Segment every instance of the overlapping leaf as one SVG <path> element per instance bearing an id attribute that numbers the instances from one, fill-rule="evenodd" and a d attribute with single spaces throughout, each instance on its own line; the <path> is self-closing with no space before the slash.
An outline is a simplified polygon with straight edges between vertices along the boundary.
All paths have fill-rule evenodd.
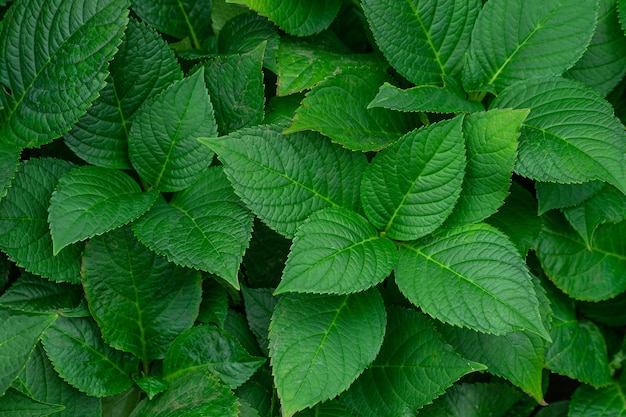
<path id="1" fill-rule="evenodd" d="M 160 198 L 152 209 L 133 224 L 133 229 L 139 240 L 154 251 L 167 256 L 174 263 L 214 273 L 222 277 L 234 287 L 239 288 L 237 273 L 252 232 L 252 215 L 243 205 L 234 193 L 231 186 L 220 167 L 214 167 L 203 173 L 199 179 L 185 190 L 175 194 L 169 203 Z"/>
<path id="2" fill-rule="evenodd" d="M 0 306 L 13 309 L 29 312 L 51 313 L 71 311 L 79 306 L 83 299 L 82 288 L 78 285 L 52 282 L 24 272 L 0 297 Z"/>
<path id="3" fill-rule="evenodd" d="M 592 88 L 571 80 L 556 77 L 529 80 L 518 83 L 503 91 L 491 104 L 491 108 L 530 108 L 531 112 L 523 124 L 518 153 L 518 158 L 515 170 L 519 174 L 539 181 L 569 183 L 579 183 L 599 179 L 611 183 L 626 194 L 626 167 L 624 156 L 626 152 L 626 136 L 623 125 L 613 114 L 613 107 Z M 568 26 L 574 23 L 569 21 Z"/>
<path id="4" fill-rule="evenodd" d="M 624 405 L 626 402 L 626 397 L 625 393 L 626 387 L 626 383 L 614 381 L 607 387 L 597 389 L 587 385 L 580 386 L 574 393 L 570 403 L 568 415 L 570 417 L 622 417 L 626 415 L 626 409 Z"/>
<path id="5" fill-rule="evenodd" d="M 138 184 L 128 175 L 120 171 L 93 166 L 82 166 L 69 171 L 60 178 L 50 200 L 49 215 L 50 231 L 53 243 L 53 251 L 55 255 L 68 245 L 103 233 L 133 221 L 149 209 L 158 197 L 158 191 L 142 192 Z"/>
<path id="6" fill-rule="evenodd" d="M 280 134 L 280 126 L 261 126 L 235 132 L 225 138 L 204 138 L 200 141 L 215 150 L 224 164 L 224 169 L 236 192 L 252 212 L 272 228 L 287 237 L 293 237 L 296 229 L 310 214 L 324 207 L 343 207 L 357 211 L 359 204 L 359 191 L 356 179 L 360 178 L 367 164 L 367 160 L 363 154 L 351 152 L 336 145 L 315 133 L 307 132 L 296 133 L 284 136 Z"/>
<path id="7" fill-rule="evenodd" d="M 366 292 L 341 296 L 319 296 L 295 294 L 288 294 L 281 297 L 275 309 L 270 327 L 270 356 L 274 379 L 285 416 L 290 416 L 297 411 L 334 397 L 349 387 L 354 380 L 375 358 L 383 341 L 385 331 L 386 315 L 383 301 L 377 290 L 373 289 Z"/>
<path id="8" fill-rule="evenodd" d="M 604 182 L 596 180 L 579 184 L 565 184 L 542 182 L 535 182 L 536 196 L 538 203 L 538 214 L 541 215 L 554 208 L 568 208 L 580 205 L 595 194 L 606 185 Z"/>
<path id="9" fill-rule="evenodd" d="M 270 288 L 250 288 L 242 287 L 242 296 L 244 301 L 247 324 L 250 330 L 255 336 L 260 348 L 267 354 L 269 347 L 269 327 L 272 315 L 279 297 L 273 295 L 273 290 Z"/>
<path id="10" fill-rule="evenodd" d="M 64 410 L 64 405 L 48 403 L 32 399 L 31 397 L 13 389 L 9 389 L 4 395 L 0 397 L 0 413 L 6 417 L 27 417 L 37 415 L 35 416 L 46 417 L 52 415 L 59 416 L 58 412 Z"/>
<path id="11" fill-rule="evenodd" d="M 4 86 L 0 98 L 0 141 L 22 147 L 38 147 L 53 140 L 67 130 L 82 115 L 103 86 L 107 71 L 106 64 L 113 56 L 128 20 L 128 0 L 75 0 L 71 2 L 40 0 L 20 0 L 13 5 L 3 20 L 0 35 L 0 85 Z"/>
<path id="12" fill-rule="evenodd" d="M 18 167 L 20 157 L 21 149 L 11 144 L 2 142 L 0 140 L 0 200 L 5 196 Z"/>
<path id="13" fill-rule="evenodd" d="M 282 280 L 275 293 L 291 292 L 303 292 L 337 294 L 342 294 L 362 291 L 379 283 L 391 273 L 397 261 L 397 251 L 392 241 L 386 238 L 381 238 L 375 228 L 359 215 L 346 209 L 327 208 L 314 213 L 299 228 L 296 232 L 292 247 L 284 269 Z"/>
<path id="14" fill-rule="evenodd" d="M 365 213 L 373 225 L 387 234 L 390 238 L 400 240 L 412 240 L 422 237 L 438 228 L 451 213 L 460 194 L 465 168 L 465 151 L 462 130 L 462 116 L 451 120 L 443 121 L 408 133 L 393 145 L 375 156 L 365 172 L 361 184 L 361 198 Z"/>
<path id="15" fill-rule="evenodd" d="M 488 2 L 482 9 L 472 32 L 472 40 L 469 46 L 468 59 L 463 72 L 463 83 L 467 91 L 499 91 L 517 81 L 540 77 L 560 75 L 580 58 L 591 40 L 595 27 L 598 9 L 598 0 L 534 0 L 522 2 L 515 0 L 497 0 Z"/>

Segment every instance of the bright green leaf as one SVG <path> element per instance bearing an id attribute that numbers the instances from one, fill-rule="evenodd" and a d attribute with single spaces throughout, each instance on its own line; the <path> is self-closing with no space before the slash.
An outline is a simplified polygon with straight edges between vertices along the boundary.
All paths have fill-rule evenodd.
<path id="1" fill-rule="evenodd" d="M 290 253 L 286 263 L 281 282 L 274 293 L 295 292 L 342 294 L 363 291 L 383 281 L 391 272 L 395 266 L 398 255 L 394 243 L 386 238 L 380 238 L 375 228 L 359 215 L 346 209 L 327 208 L 314 213 L 296 231 Z"/>
<path id="2" fill-rule="evenodd" d="M 0 412 L 3 417 L 31 417 L 33 416 L 44 417 L 52 415 L 59 416 L 58 412 L 62 411 L 66 408 L 62 405 L 35 400 L 28 396 L 22 393 L 12 389 L 9 389 L 4 395 L 0 397 Z"/>
<path id="3" fill-rule="evenodd" d="M 622 417 L 626 416 L 626 385 L 622 383 L 614 382 L 606 387 L 597 389 L 586 385 L 581 385 L 573 394 L 570 403 L 568 417 Z"/>
<path id="4" fill-rule="evenodd" d="M 167 390 L 169 386 L 167 383 L 160 378 L 152 376 L 146 376 L 138 377 L 134 374 L 133 379 L 134 381 L 141 390 L 145 392 L 148 397 L 151 401 L 155 396 Z"/>
<path id="5" fill-rule="evenodd" d="M 538 202 L 538 214 L 541 215 L 552 209 L 559 208 L 567 208 L 577 206 L 594 195 L 605 186 L 604 182 L 596 180 L 579 184 L 565 184 L 542 182 L 535 182 L 536 195 Z"/>
<path id="6" fill-rule="evenodd" d="M 477 224 L 444 231 L 424 240 L 401 245 L 395 280 L 403 294 L 414 304 L 430 315 L 446 323 L 496 335 L 503 335 L 518 330 L 527 330 L 549 340 L 547 332 L 542 323 L 537 299 L 529 273 L 523 259 L 506 235 L 486 224 Z"/>
<path id="7" fill-rule="evenodd" d="M 21 152 L 20 148 L 16 147 L 11 144 L 0 142 L 0 200 L 5 196 L 16 173 L 18 166 Z"/>
<path id="8" fill-rule="evenodd" d="M 624 154 L 626 153 L 626 135 L 623 124 L 613 114 L 613 107 L 594 90 L 578 82 L 562 78 L 544 78 L 520 82 L 504 90 L 491 104 L 491 108 L 530 108 L 531 112 L 522 126 L 516 169 L 518 174 L 540 181 L 567 183 L 578 183 L 599 179 L 611 183 L 626 194 L 626 167 Z"/>
<path id="9" fill-rule="evenodd" d="M 58 283 L 49 281 L 40 277 L 31 275 L 27 273 L 23 273 L 0 297 L 0 306 L 13 309 L 29 312 L 53 313 L 63 311 L 69 311 L 77 307 L 82 302 L 83 298 L 82 288 L 80 286 L 63 283 Z"/>
<path id="10" fill-rule="evenodd" d="M 390 238 L 400 240 L 415 240 L 437 229 L 451 213 L 460 194 L 465 168 L 465 151 L 462 130 L 462 116 L 451 120 L 443 121 L 408 133 L 390 147 L 376 155 L 365 172 L 361 184 L 361 197 L 365 213 L 373 225 L 387 234 Z"/>
<path id="11" fill-rule="evenodd" d="M 154 251 L 167 257 L 171 261 L 177 264 L 211 272 L 219 275 L 235 288 L 239 289 L 238 276 L 239 266 L 251 236 L 252 224 L 252 215 L 243 205 L 234 193 L 231 186 L 220 167 L 214 167 L 201 174 L 199 179 L 185 190 L 174 195 L 169 204 L 160 198 L 151 210 L 133 224 L 133 230 L 140 241 Z"/>
<path id="12" fill-rule="evenodd" d="M 429 403 L 465 374 L 486 369 L 483 365 L 465 359 L 452 350 L 435 329 L 432 321 L 416 311 L 394 307 L 389 310 L 388 324 L 385 339 L 380 352 L 374 363 L 364 372 L 341 398 L 348 407 L 362 417 L 413 417 L 416 410 Z"/>
<path id="13" fill-rule="evenodd" d="M 67 245 L 99 235 L 135 220 L 150 208 L 158 197 L 158 192 L 154 191 L 143 193 L 137 183 L 128 175 L 120 171 L 94 166 L 81 166 L 66 173 L 59 180 L 50 200 L 49 215 L 50 230 L 53 242 L 53 250 L 54 256 Z"/>
<path id="14" fill-rule="evenodd" d="M 107 61 L 112 58 L 121 39 L 123 31 L 128 22 L 128 0 L 75 0 L 70 2 L 58 0 L 20 0 L 13 5 L 3 20 L 0 35 L 0 83 L 4 89 L 0 96 L 0 128 L 0 142 L 10 143 L 20 147 L 38 147 L 51 141 L 69 129 L 84 113 L 104 85 L 107 72 Z"/>
<path id="15" fill-rule="evenodd" d="M 201 296 L 200 276 L 196 271 L 179 267 L 150 251 L 136 240 L 129 227 L 124 227 L 91 239 L 85 249 L 82 274 L 85 293 L 93 316 L 101 327 L 104 340 L 115 348 L 132 353 L 147 363 L 153 359 L 162 358 L 175 337 L 192 326 L 197 315 Z"/>
<path id="16" fill-rule="evenodd" d="M 529 0 L 522 2 L 515 0 L 492 0 L 485 4 L 481 11 L 474 27 L 468 53 L 468 58 L 463 73 L 463 83 L 467 91 L 499 91 L 519 80 L 526 80 L 540 77 L 560 75 L 580 58 L 590 42 L 595 28 L 598 9 L 598 0 Z"/>
<path id="17" fill-rule="evenodd" d="M 367 164 L 365 155 L 346 150 L 315 133 L 304 132 L 287 135 L 281 135 L 277 126 L 261 126 L 235 132 L 225 138 L 202 138 L 201 142 L 212 148 L 217 153 L 224 165 L 224 169 L 236 192 L 250 209 L 254 213 L 274 230 L 289 238 L 293 237 L 296 229 L 310 214 L 324 207 L 343 207 L 357 211 L 359 204 L 359 191 L 357 182 Z"/>
<path id="18" fill-rule="evenodd" d="M 131 162 L 143 180 L 162 191 L 179 191 L 192 184 L 211 162 L 212 152 L 198 143 L 197 137 L 213 137 L 217 135 L 217 127 L 214 119 L 213 108 L 204 83 L 204 71 L 201 69 L 189 77 L 174 83 L 159 95 L 144 104 L 137 112 L 129 134 L 129 154 Z"/>
<path id="19" fill-rule="evenodd" d="M 461 416 L 466 417 L 502 417 L 520 398 L 520 393 L 509 385 L 498 383 L 465 383 L 455 385 L 446 391 L 445 395 L 439 398 L 432 404 L 419 411 L 419 417 Z"/>
<path id="20" fill-rule="evenodd" d="M 327 296 L 292 294 L 287 294 L 281 297 L 275 309 L 270 327 L 270 355 L 274 378 L 284 415 L 290 416 L 297 411 L 333 397 L 347 389 L 357 376 L 374 360 L 381 346 L 385 332 L 386 315 L 383 301 L 377 290 L 373 289 L 366 292 L 341 296 Z"/>

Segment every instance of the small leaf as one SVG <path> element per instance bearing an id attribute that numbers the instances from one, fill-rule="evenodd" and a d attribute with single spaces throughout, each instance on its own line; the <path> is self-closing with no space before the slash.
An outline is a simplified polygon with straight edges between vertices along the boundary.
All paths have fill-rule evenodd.
<path id="1" fill-rule="evenodd" d="M 488 2 L 482 9 L 472 32 L 472 40 L 469 46 L 467 63 L 464 68 L 463 83 L 467 91 L 499 91 L 519 80 L 560 75 L 580 58 L 590 42 L 595 29 L 598 7 L 598 0 L 530 0 L 522 3 L 516 0 L 498 0 Z"/>
<path id="2" fill-rule="evenodd" d="M 103 86 L 107 71 L 107 61 L 113 57 L 128 21 L 128 0 L 80 0 L 71 4 L 39 0 L 19 0 L 4 16 L 0 38 L 0 83 L 5 89 L 0 95 L 0 136 L 2 142 L 14 144 L 19 147 L 38 147 L 58 137 L 82 116 Z"/>
<path id="3" fill-rule="evenodd" d="M 341 296 L 318 296 L 295 294 L 287 294 L 280 298 L 273 315 L 270 327 L 270 355 L 274 378 L 284 415 L 291 416 L 297 411 L 333 397 L 347 389 L 357 376 L 374 360 L 381 346 L 385 331 L 386 315 L 383 301 L 377 290 L 373 289 L 366 292 Z"/>
<path id="4" fill-rule="evenodd" d="M 131 355 L 114 349 L 104 343 L 97 325 L 91 318 L 71 318 L 59 317 L 53 325 L 47 329 L 42 338 L 44 348 L 54 367 L 61 377 L 67 382 L 90 396 L 101 397 L 115 395 L 129 388 L 133 382 L 129 376 L 138 370 L 138 360 Z"/>
<path id="5" fill-rule="evenodd" d="M 586 385 L 581 385 L 574 393 L 570 402 L 568 416 L 571 417 L 622 417 L 626 415 L 626 396 L 625 392 L 626 388 L 625 384 L 615 381 L 606 387 L 597 389 Z"/>
<path id="6" fill-rule="evenodd" d="M 446 323 L 496 335 L 503 335 L 518 330 L 528 330 L 548 340 L 549 336 L 541 321 L 538 303 L 530 276 L 524 261 L 508 238 L 496 229 L 484 223 L 447 230 L 421 241 L 401 245 L 399 259 L 395 274 L 397 284 L 404 295 L 414 304 L 430 315 Z"/>
<path id="7" fill-rule="evenodd" d="M 332 77 L 328 77 L 318 84 L 308 93 L 297 110 L 293 124 L 283 132 L 290 133 L 305 130 L 315 130 L 331 138 L 332 141 L 352 150 L 368 151 L 384 149 L 413 127 L 410 119 L 407 115 L 380 108 L 371 109 L 367 107 L 376 94 L 378 86 L 390 78 L 383 73 L 375 71 L 359 69 L 347 69 Z"/>
<path id="8" fill-rule="evenodd" d="M 226 288 L 213 279 L 204 279 L 202 283 L 202 301 L 200 305 L 197 321 L 203 323 L 213 323 L 217 325 L 221 328 L 224 328 L 225 323 L 228 312 L 229 297 Z"/>
<path id="9" fill-rule="evenodd" d="M 255 214 L 270 227 L 286 237 L 291 238 L 300 224 L 313 212 L 326 207 L 342 207 L 357 211 L 359 206 L 359 191 L 357 182 L 368 163 L 365 155 L 349 151 L 331 143 L 316 133 L 297 133 L 289 135 L 280 135 L 278 126 L 260 126 L 235 132 L 224 138 L 202 138 L 201 142 L 215 150 L 224 164 L 224 170 L 236 192 L 250 209 Z"/>
<path id="10" fill-rule="evenodd" d="M 93 166 L 83 166 L 71 170 L 60 178 L 50 200 L 49 215 L 50 230 L 53 242 L 53 250 L 54 256 L 67 245 L 96 236 L 135 220 L 150 208 L 158 197 L 158 192 L 154 191 L 143 193 L 137 183 L 129 176 L 122 172 L 110 169 Z"/>
<path id="11" fill-rule="evenodd" d="M 626 136 L 623 125 L 613 114 L 613 107 L 594 90 L 580 83 L 562 78 L 544 78 L 524 81 L 513 85 L 502 92 L 491 104 L 491 108 L 530 108 L 531 112 L 523 124 L 515 171 L 519 174 L 539 181 L 567 183 L 579 183 L 599 179 L 611 183 L 626 194 L 626 166 L 624 158 L 626 151 Z M 570 27 L 575 23 L 569 22 L 566 26 Z"/>
<path id="12" fill-rule="evenodd" d="M 174 83 L 159 95 L 147 102 L 138 110 L 129 134 L 129 155 L 132 164 L 143 180 L 162 191 L 179 191 L 192 184 L 209 165 L 212 157 L 212 152 L 198 143 L 196 139 L 202 136 L 215 137 L 217 132 L 212 106 L 203 79 L 203 70 L 201 69 L 189 77 Z"/>
<path id="13" fill-rule="evenodd" d="M 79 306 L 83 299 L 83 294 L 81 286 L 62 283 L 55 283 L 27 273 L 23 273 L 0 297 L 0 306 L 4 307 L 28 312 L 53 313 L 63 311 L 70 311 Z"/>
<path id="14" fill-rule="evenodd" d="M 376 155 L 365 172 L 361 184 L 361 198 L 364 210 L 370 222 L 389 237 L 398 240 L 415 240 L 437 229 L 451 213 L 460 194 L 465 168 L 465 152 L 462 133 L 462 116 L 451 120 L 443 121 L 408 133 L 390 147 Z"/>
<path id="15" fill-rule="evenodd" d="M 389 309 L 388 327 L 382 348 L 374 363 L 364 372 L 341 398 L 346 405 L 358 415 L 364 417 L 414 417 L 415 411 L 439 396 L 456 381 L 466 374 L 485 369 L 484 365 L 466 360 L 455 352 L 443 340 L 441 336 L 435 329 L 431 320 L 416 311 L 394 307 Z"/>
<path id="16" fill-rule="evenodd" d="M 83 256 L 83 284 L 91 312 L 101 328 L 104 340 L 115 348 L 134 354 L 146 363 L 153 359 L 162 358 L 175 337 L 192 326 L 197 315 L 201 296 L 200 278 L 197 271 L 182 268 L 168 262 L 165 258 L 158 256 L 137 241 L 131 232 L 130 227 L 126 226 L 90 240 Z"/>
<path id="17" fill-rule="evenodd" d="M 12 389 L 9 389 L 4 395 L 0 397 L 0 412 L 3 417 L 28 417 L 35 416 L 44 417 L 52 415 L 59 416 L 58 412 L 63 411 L 66 407 L 60 404 L 48 403 L 36 400 L 22 393 Z"/>
<path id="18" fill-rule="evenodd" d="M 314 213 L 297 230 L 283 274 L 282 281 L 274 293 L 295 292 L 342 294 L 363 291 L 383 281 L 392 271 L 397 261 L 397 250 L 391 240 L 379 237 L 375 228 L 359 215 L 346 209 L 327 208 Z"/>
<path id="19" fill-rule="evenodd" d="M 591 197 L 604 187 L 605 183 L 601 181 L 592 181 L 579 184 L 565 184 L 542 182 L 536 182 L 535 186 L 538 203 L 538 214 L 541 215 L 552 209 L 559 208 L 567 208 L 577 206 Z"/>
<path id="20" fill-rule="evenodd" d="M 175 194 L 169 203 L 160 198 L 152 209 L 133 224 L 133 230 L 139 240 L 155 252 L 167 256 L 169 260 L 177 264 L 214 273 L 223 278 L 235 288 L 239 289 L 238 276 L 239 266 L 251 236 L 252 226 L 252 215 L 243 205 L 234 193 L 230 184 L 224 175 L 221 167 L 214 167 L 201 174 L 200 178 L 185 190 Z"/>
<path id="21" fill-rule="evenodd" d="M 151 401 L 155 396 L 167 390 L 169 386 L 166 382 L 159 378 L 152 376 L 144 376 L 140 378 L 133 377 L 134 382 L 145 392 L 148 397 Z"/>

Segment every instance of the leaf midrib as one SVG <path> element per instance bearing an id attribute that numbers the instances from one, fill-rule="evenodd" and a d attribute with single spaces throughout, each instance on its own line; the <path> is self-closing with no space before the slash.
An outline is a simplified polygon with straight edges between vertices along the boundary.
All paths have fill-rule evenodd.
<path id="1" fill-rule="evenodd" d="M 441 61 L 439 52 L 435 46 L 433 40 L 429 31 L 426 27 L 416 7 L 412 0 L 407 0 L 407 1 L 421 28 L 426 37 L 427 43 L 434 55 L 435 60 L 440 69 L 441 73 L 441 79 L 443 80 L 447 74 L 444 66 Z"/>

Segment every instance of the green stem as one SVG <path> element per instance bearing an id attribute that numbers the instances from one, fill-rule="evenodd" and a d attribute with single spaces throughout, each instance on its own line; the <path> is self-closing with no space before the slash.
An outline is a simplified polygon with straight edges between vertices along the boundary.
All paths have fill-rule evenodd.
<path id="1" fill-rule="evenodd" d="M 470 101 L 481 102 L 485 97 L 487 93 L 488 92 L 483 91 L 481 92 L 474 92 L 470 93 L 468 98 Z"/>

